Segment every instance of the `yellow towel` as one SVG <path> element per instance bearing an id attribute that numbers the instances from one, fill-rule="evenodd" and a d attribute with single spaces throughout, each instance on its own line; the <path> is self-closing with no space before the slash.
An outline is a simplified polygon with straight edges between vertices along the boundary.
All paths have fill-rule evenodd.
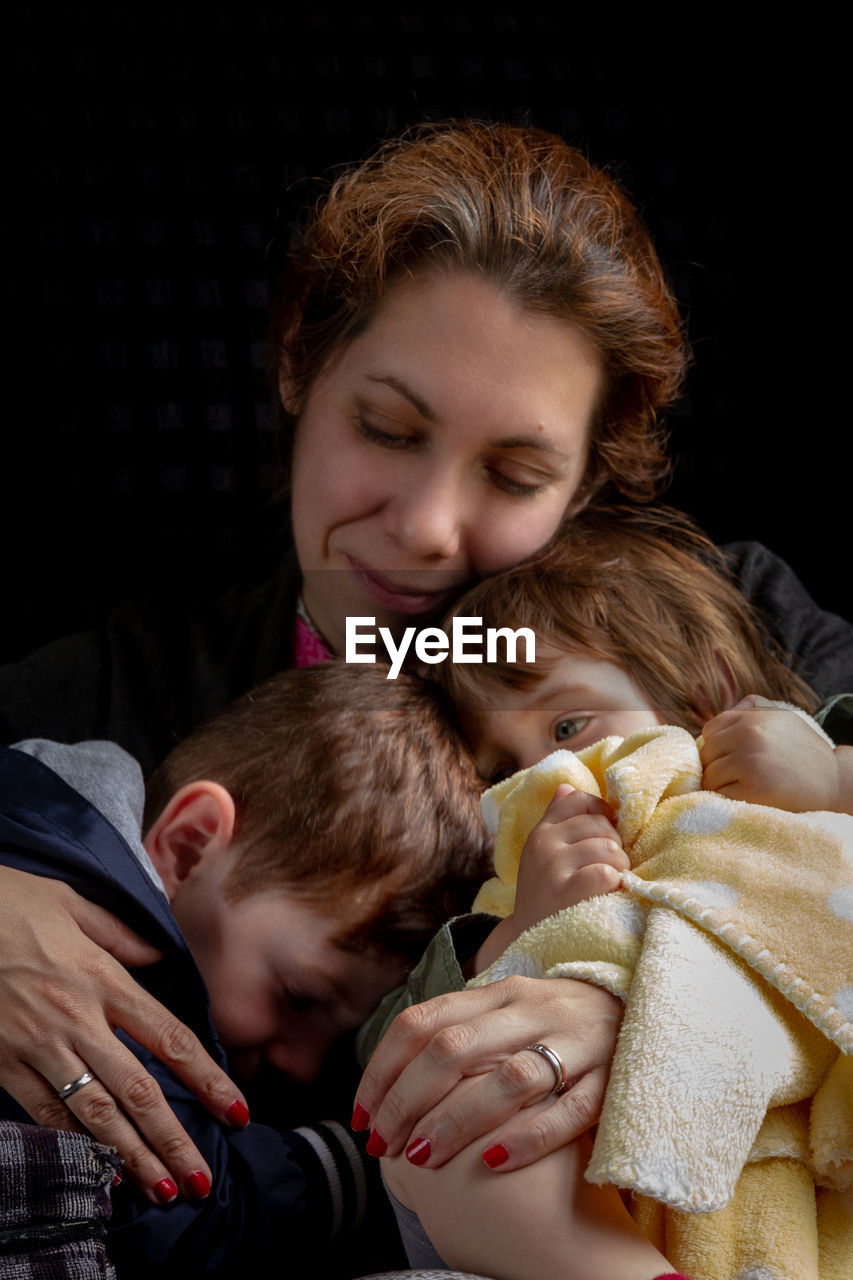
<path id="1" fill-rule="evenodd" d="M 849 1280 L 853 1273 L 853 1075 L 849 1056 L 853 1040 L 853 818 L 831 813 L 794 814 L 735 801 L 702 790 L 699 744 L 683 729 L 660 726 L 624 738 L 612 737 L 576 753 L 561 751 L 490 789 L 484 797 L 484 816 L 496 835 L 495 878 L 484 885 L 474 907 L 506 916 L 512 909 L 520 849 L 561 781 L 603 797 L 611 804 L 631 866 L 618 893 L 588 900 L 529 929 L 472 986 L 513 974 L 575 977 L 606 987 L 626 1001 L 625 1015 L 587 1178 L 632 1191 L 635 1216 L 673 1264 L 697 1280 Z"/>

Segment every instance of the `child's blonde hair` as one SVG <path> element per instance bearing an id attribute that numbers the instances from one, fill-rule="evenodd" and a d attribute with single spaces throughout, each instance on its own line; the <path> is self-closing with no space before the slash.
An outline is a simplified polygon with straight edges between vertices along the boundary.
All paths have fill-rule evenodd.
<path id="1" fill-rule="evenodd" d="M 562 651 L 579 650 L 614 663 L 629 674 L 664 721 L 699 732 L 704 722 L 749 692 L 815 709 L 819 701 L 809 687 L 786 665 L 753 610 L 732 581 L 722 553 L 685 515 L 670 508 L 592 508 L 575 519 L 551 546 L 526 563 L 482 582 L 457 603 L 450 616 L 481 616 L 484 627 L 532 628 L 538 642 Z M 549 660 L 510 663 L 500 657 L 493 665 L 442 664 L 437 679 L 458 706 L 495 705 L 496 687 L 519 688 L 544 678 L 550 668 Z"/>

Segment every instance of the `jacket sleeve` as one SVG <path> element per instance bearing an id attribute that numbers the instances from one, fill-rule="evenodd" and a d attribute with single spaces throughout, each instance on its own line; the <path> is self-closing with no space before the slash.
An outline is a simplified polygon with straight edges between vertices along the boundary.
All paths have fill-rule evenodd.
<path id="1" fill-rule="evenodd" d="M 196 1274 L 217 1277 L 264 1274 L 270 1258 L 285 1249 L 296 1257 L 305 1254 L 320 1259 L 357 1228 L 366 1209 L 370 1171 L 362 1143 L 334 1119 L 282 1131 L 254 1122 L 240 1132 L 218 1124 L 192 1095 L 156 1059 L 122 1036 L 158 1082 L 171 1106 L 212 1169 L 212 1190 L 203 1202 L 178 1197 L 170 1206 L 154 1206 L 126 1180 L 114 1191 L 109 1250 L 121 1277 L 158 1275 L 163 1280 Z"/>
<path id="2" fill-rule="evenodd" d="M 466 981 L 462 968 L 475 953 L 498 921 L 496 917 L 478 913 L 457 917 L 445 924 L 432 939 L 416 967 L 410 972 L 406 984 L 389 993 L 372 1016 L 359 1032 L 356 1047 L 359 1062 L 364 1066 L 396 1016 L 405 1009 L 434 997 L 463 989 Z"/>

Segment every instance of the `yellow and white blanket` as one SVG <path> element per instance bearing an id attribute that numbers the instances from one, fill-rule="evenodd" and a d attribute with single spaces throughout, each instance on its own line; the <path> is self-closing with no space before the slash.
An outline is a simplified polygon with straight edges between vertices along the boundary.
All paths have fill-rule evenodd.
<path id="1" fill-rule="evenodd" d="M 853 817 L 829 813 L 793 814 L 702 792 L 699 745 L 685 730 L 659 726 L 624 738 L 610 737 L 577 753 L 562 750 L 492 788 L 483 797 L 484 814 L 496 837 L 495 878 L 483 886 L 474 909 L 509 915 L 522 846 L 562 781 L 606 799 L 613 808 L 630 867 L 618 892 L 583 902 L 528 929 L 473 986 L 514 974 L 574 977 L 603 986 L 625 1000 L 625 1015 L 587 1178 L 633 1191 L 632 1213 L 670 1261 L 696 1280 L 849 1280 L 853 1273 L 853 873 Z"/>

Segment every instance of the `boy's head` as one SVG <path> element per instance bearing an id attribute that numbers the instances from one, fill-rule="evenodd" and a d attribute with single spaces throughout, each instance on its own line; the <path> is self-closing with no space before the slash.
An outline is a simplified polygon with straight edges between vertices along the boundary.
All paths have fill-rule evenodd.
<path id="1" fill-rule="evenodd" d="M 385 668 L 331 664 L 281 674 L 243 697 L 176 747 L 148 782 L 144 826 L 146 847 L 164 881 L 177 917 L 209 988 L 214 1021 L 226 1047 L 237 1052 L 236 1069 L 249 1072 L 262 1055 L 295 1078 L 311 1078 L 336 1036 L 358 1025 L 419 957 L 428 938 L 451 916 L 467 909 L 489 866 L 490 842 L 478 810 L 481 782 L 438 695 L 414 676 L 387 680 Z"/>
<path id="2" fill-rule="evenodd" d="M 561 745 L 576 749 L 614 733 L 622 736 L 653 723 L 677 724 L 698 735 L 706 721 L 751 692 L 813 708 L 817 701 L 807 686 L 784 665 L 745 599 L 729 578 L 722 554 L 683 514 L 667 509 L 599 509 L 587 511 L 570 525 L 556 543 L 529 563 L 483 582 L 456 605 L 453 615 L 482 617 L 484 627 L 531 628 L 536 636 L 536 662 L 500 660 L 483 666 L 443 664 L 438 679 L 455 704 L 483 776 L 492 779 L 531 764 Z"/>

